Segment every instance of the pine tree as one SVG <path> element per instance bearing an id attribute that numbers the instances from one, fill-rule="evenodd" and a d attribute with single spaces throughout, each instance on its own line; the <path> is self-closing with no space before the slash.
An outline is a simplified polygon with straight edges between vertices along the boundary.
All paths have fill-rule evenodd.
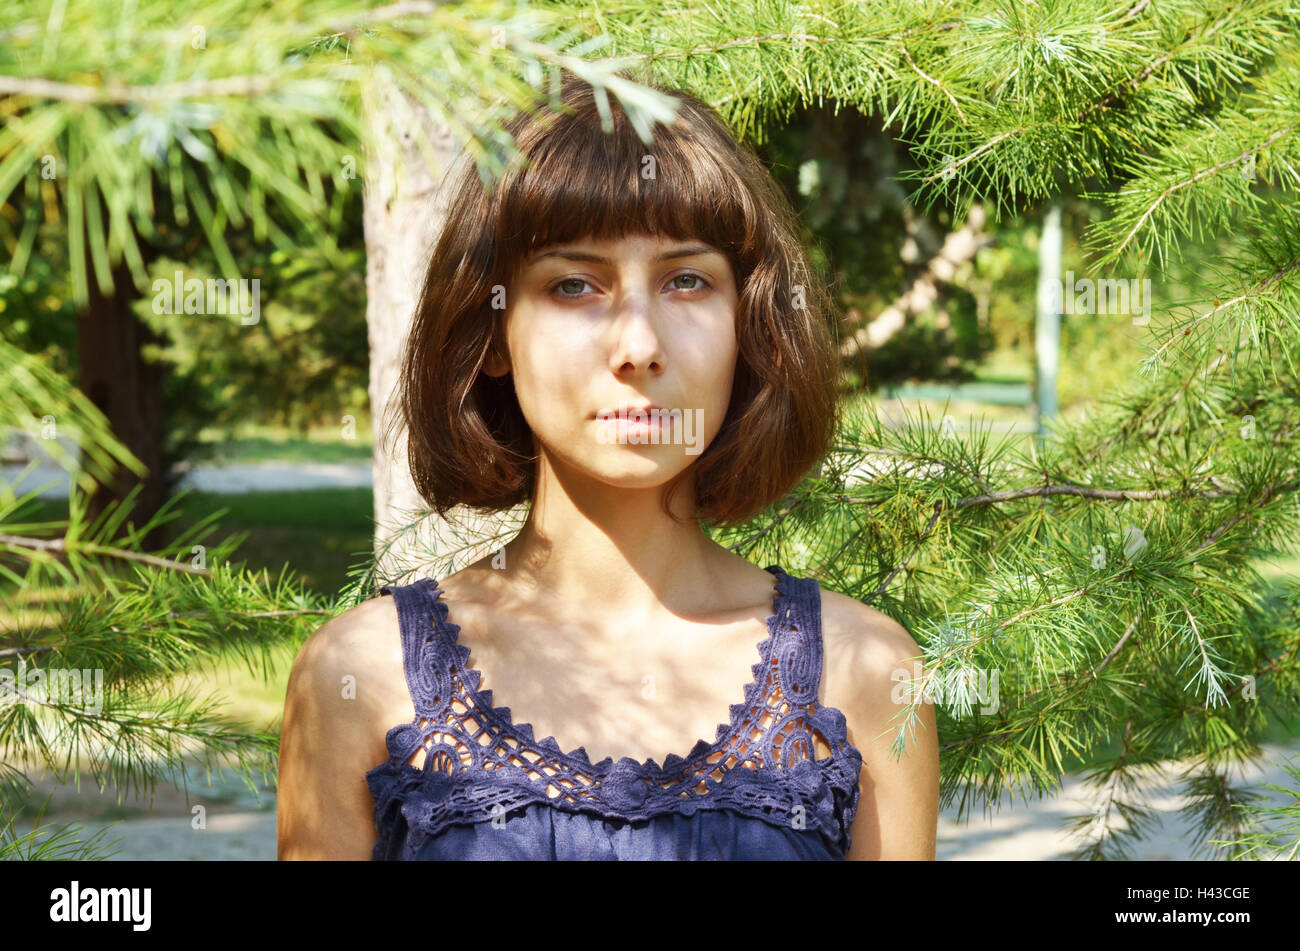
<path id="1" fill-rule="evenodd" d="M 925 665 L 901 707 L 896 742 L 902 756 L 920 688 L 939 691 L 944 803 L 1052 791 L 1071 758 L 1106 753 L 1090 776 L 1103 795 L 1096 814 L 1078 817 L 1082 857 L 1122 857 L 1152 816 L 1135 783 L 1146 767 L 1173 757 L 1188 760 L 1187 790 L 1202 841 L 1239 857 L 1261 840 L 1230 764 L 1255 754 L 1268 719 L 1297 711 L 1298 589 L 1264 584 L 1252 560 L 1296 547 L 1299 224 L 1295 210 L 1300 128 L 1299 14 L 1285 2 L 1210 3 L 1140 0 L 1123 9 L 1094 0 L 699 5 L 631 1 L 593 6 L 326 2 L 261 7 L 233 0 L 222 5 L 138 3 L 131 20 L 86 3 L 28 3 L 0 12 L 0 90 L 8 119 L 0 141 L 0 199 L 23 190 L 12 269 L 22 271 L 31 222 L 49 195 L 66 214 L 74 270 L 84 224 L 97 276 L 119 257 L 133 267 L 131 226 L 148 229 L 154 179 L 203 223 L 216 250 L 226 225 L 248 219 L 264 230 L 268 200 L 313 232 L 327 218 L 325 196 L 359 146 L 358 87 L 377 65 L 448 124 L 490 175 L 503 155 L 495 123 L 570 69 L 599 85 L 644 122 L 656 104 L 630 80 L 654 79 L 695 91 L 754 144 L 800 105 L 826 101 L 882 116 L 922 161 L 912 200 L 984 207 L 994 219 L 1070 191 L 1104 200 L 1110 213 L 1089 231 L 1090 280 L 1154 283 L 1190 240 L 1210 241 L 1217 265 L 1186 300 L 1158 299 L 1149 355 L 1125 392 L 1104 395 L 1089 418 L 1059 422 L 1041 443 L 996 442 L 986 427 L 962 433 L 922 414 L 893 429 L 871 410 L 848 412 L 838 448 L 786 499 L 746 526 L 709 529 L 742 556 L 794 566 L 899 618 L 923 646 Z M 273 597 L 252 605 L 238 583 L 157 572 L 128 599 L 143 658 L 176 632 L 167 610 L 241 606 L 254 615 L 287 608 Z M 375 580 L 399 580 L 366 565 L 339 607 L 372 592 Z M 39 175 L 43 155 L 63 156 L 68 173 L 54 194 Z M 93 646 L 110 606 L 84 604 L 82 640 Z"/>
<path id="2" fill-rule="evenodd" d="M 31 521 L 28 513 L 39 488 L 17 497 L 6 484 L 0 496 L 0 684 L 0 858 L 95 858 L 106 854 L 101 832 L 81 842 L 74 827 L 34 826 L 31 832 L 18 833 L 14 814 L 30 800 L 29 769 L 50 769 L 60 781 L 85 771 L 101 790 L 112 787 L 120 799 L 135 789 L 151 791 L 161 777 L 186 786 L 185 759 L 197 759 L 207 770 L 226 761 L 250 786 L 273 777 L 278 730 L 249 730 L 220 709 L 220 701 L 169 688 L 176 674 L 203 670 L 224 655 L 236 654 L 255 672 L 269 669 L 273 648 L 304 638 L 328 614 L 322 599 L 305 591 L 287 571 L 277 580 L 230 564 L 242 536 L 205 544 L 214 527 L 211 516 L 189 527 L 173 541 L 173 554 L 146 551 L 143 541 L 152 529 L 177 517 L 171 504 L 139 525 L 132 517 L 133 496 L 92 519 L 86 514 L 86 485 L 117 467 L 139 465 L 109 433 L 105 418 L 80 392 L 33 357 L 0 340 L 0 425 L 36 433 L 72 477 L 67 519 Z M 59 438 L 71 438 L 82 451 L 79 457 L 60 446 Z"/>

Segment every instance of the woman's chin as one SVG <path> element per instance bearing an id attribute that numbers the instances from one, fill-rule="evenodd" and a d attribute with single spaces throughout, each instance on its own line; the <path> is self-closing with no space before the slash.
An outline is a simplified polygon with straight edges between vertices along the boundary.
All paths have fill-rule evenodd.
<path id="1" fill-rule="evenodd" d="M 603 460 L 592 464 L 587 470 L 596 478 L 608 485 L 631 490 L 660 488 L 685 468 L 680 457 L 673 459 L 659 459 L 649 458 L 616 460 Z"/>

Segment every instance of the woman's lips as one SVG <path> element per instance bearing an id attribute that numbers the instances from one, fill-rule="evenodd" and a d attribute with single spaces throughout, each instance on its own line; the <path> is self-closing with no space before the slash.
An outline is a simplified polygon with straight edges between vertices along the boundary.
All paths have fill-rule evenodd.
<path id="1" fill-rule="evenodd" d="M 669 411 L 657 406 L 639 406 L 635 407 L 621 407 L 618 409 L 605 409 L 596 411 L 592 413 L 590 418 L 595 419 L 599 418 L 603 415 L 612 416 L 616 418 L 622 415 L 630 415 L 639 412 L 649 414 L 658 409 L 661 413 Z"/>
<path id="2" fill-rule="evenodd" d="M 591 418 L 595 421 L 608 423 L 620 429 L 635 432 L 647 432 L 653 430 L 665 430 L 672 420 L 671 411 L 651 406 L 653 407 L 635 408 L 621 410 L 609 410 L 593 413 Z"/>

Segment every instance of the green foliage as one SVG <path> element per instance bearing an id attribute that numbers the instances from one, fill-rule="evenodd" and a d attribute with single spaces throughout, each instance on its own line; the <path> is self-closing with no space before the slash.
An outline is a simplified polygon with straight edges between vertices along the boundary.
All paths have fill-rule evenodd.
<path id="1" fill-rule="evenodd" d="M 110 829 L 104 828 L 83 839 L 79 838 L 80 828 L 70 823 L 52 829 L 41 825 L 48 799 L 36 816 L 31 832 L 19 833 L 15 830 L 16 816 L 7 808 L 0 809 L 0 860 L 43 861 L 85 861 L 112 858 L 119 840 L 105 843 L 103 839 Z"/>
<path id="2" fill-rule="evenodd" d="M 143 467 L 130 453 L 113 439 L 107 422 L 86 396 L 49 368 L 43 359 L 27 354 L 0 337 L 0 419 L 0 428 L 18 430 L 40 438 L 47 451 L 56 462 L 76 473 L 75 479 L 83 489 L 105 479 L 121 464 L 139 473 Z M 79 459 L 62 444 L 60 436 L 72 438 L 82 450 Z"/>
<path id="3" fill-rule="evenodd" d="M 594 47 L 587 36 L 570 28 L 566 10 L 530 9 L 508 3 L 431 4 L 426 11 L 390 6 L 377 10 L 359 0 L 172 2 L 145 0 L 126 10 L 77 0 L 8 5 L 0 13 L 0 88 L 10 120 L 0 132 L 0 202 L 19 208 L 9 272 L 21 275 L 30 259 L 40 220 L 57 207 L 64 212 L 73 298 L 85 303 L 92 276 L 108 291 L 113 263 L 126 261 L 138 289 L 148 285 L 144 245 L 160 238 L 157 221 L 184 229 L 194 223 L 223 274 L 239 270 L 225 232 L 251 222 L 254 240 L 290 253 L 302 244 L 322 248 L 336 269 L 349 264 L 330 253 L 349 198 L 365 171 L 363 159 L 386 142 L 368 138 L 362 118 L 365 98 L 388 85 L 419 100 L 471 151 L 484 178 L 500 172 L 515 151 L 498 126 L 507 114 L 546 99 L 562 65 L 614 92 L 648 134 L 650 117 L 668 118 L 663 99 L 615 75 L 613 66 L 583 59 Z M 417 145 L 432 158 L 428 142 L 417 136 Z M 393 137 L 409 130 L 384 129 L 378 134 Z"/>
<path id="4" fill-rule="evenodd" d="M 1293 760 L 1282 765 L 1294 782 L 1290 788 L 1272 783 L 1264 784 L 1270 789 L 1291 800 L 1277 807 L 1262 807 L 1255 804 L 1253 799 L 1234 804 L 1243 822 L 1251 822 L 1258 827 L 1253 831 L 1230 840 L 1215 840 L 1210 844 L 1234 847 L 1236 851 L 1232 858 L 1240 860 L 1259 858 L 1281 857 L 1294 861 L 1300 853 L 1300 768 Z"/>
<path id="5" fill-rule="evenodd" d="M 367 411 L 368 351 L 365 316 L 364 253 L 358 246 L 339 252 L 345 264 L 337 268 L 321 250 L 310 247 L 298 248 L 293 254 L 246 247 L 240 255 L 243 276 L 260 281 L 261 313 L 257 323 L 245 326 L 237 316 L 153 314 L 151 295 L 136 302 L 137 315 L 155 329 L 166 333 L 169 343 L 157 355 L 174 366 L 173 375 L 188 395 L 173 404 L 184 408 L 185 420 L 171 417 L 193 434 L 195 449 L 199 430 L 205 427 L 231 428 L 249 420 L 301 429 L 327 418 L 339 425 L 343 414 L 358 417 Z M 188 279 L 218 278 L 222 272 L 207 269 L 203 260 L 186 262 L 162 257 L 152 269 L 153 279 L 170 282 L 178 270 Z"/>
<path id="6" fill-rule="evenodd" d="M 207 545 L 213 526 L 211 517 L 191 525 L 174 538 L 169 552 L 148 552 L 140 542 L 152 530 L 177 516 L 170 503 L 141 525 L 130 519 L 134 495 L 88 520 L 85 497 L 74 479 L 67 518 L 31 520 L 34 492 L 17 498 L 6 484 L 0 495 L 0 750 L 0 857 L 100 857 L 98 837 L 79 843 L 73 830 L 44 827 L 19 836 L 12 817 L 31 795 L 26 769 L 47 768 L 60 778 L 86 770 L 102 790 L 111 784 L 121 796 L 135 788 L 150 790 L 160 777 L 184 777 L 184 757 L 195 757 L 207 768 L 230 757 L 248 784 L 272 771 L 279 738 L 270 730 L 249 730 L 220 711 L 217 700 L 167 690 L 176 673 L 199 669 L 235 653 L 253 670 L 267 666 L 273 649 L 300 640 L 331 611 L 326 601 L 305 591 L 288 571 L 277 580 L 229 565 L 240 536 Z M 5 351 L 7 373 L 0 376 L 0 402 L 17 420 L 30 419 L 38 409 L 60 406 L 61 425 L 80 436 L 87 459 L 121 460 L 126 452 L 108 436 L 103 418 L 76 390 L 27 353 Z M 95 672 L 94 690 L 60 691 L 37 688 L 65 672 Z M 76 458 L 61 457 L 71 471 L 79 471 Z"/>

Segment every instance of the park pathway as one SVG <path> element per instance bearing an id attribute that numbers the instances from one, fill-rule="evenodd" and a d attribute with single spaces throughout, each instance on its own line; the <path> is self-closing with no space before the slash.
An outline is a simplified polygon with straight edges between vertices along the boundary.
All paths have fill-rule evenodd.
<path id="1" fill-rule="evenodd" d="M 179 486 L 210 493 L 235 493 L 300 489 L 370 487 L 373 483 L 371 462 L 365 461 L 321 463 L 315 462 L 270 462 L 196 466 L 186 471 Z M 34 466 L 28 473 L 25 466 L 7 464 L 0 467 L 0 481 L 9 484 L 18 495 L 41 487 L 39 497 L 45 499 L 67 498 L 69 489 L 69 476 L 63 469 L 49 465 Z"/>

